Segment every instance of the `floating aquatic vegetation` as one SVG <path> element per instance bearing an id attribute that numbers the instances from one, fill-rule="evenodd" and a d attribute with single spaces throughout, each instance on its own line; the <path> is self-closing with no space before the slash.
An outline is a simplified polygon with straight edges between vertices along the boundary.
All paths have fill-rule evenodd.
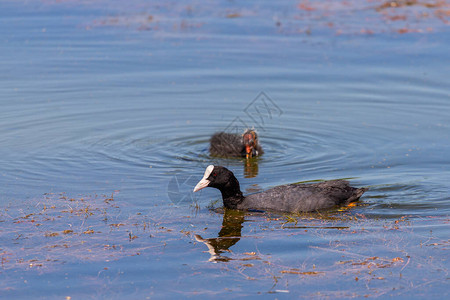
<path id="1" fill-rule="evenodd" d="M 215 23 L 219 20 L 226 19 L 226 27 L 248 29 L 247 22 L 253 24 L 260 24 L 262 30 L 285 35 L 303 34 L 308 35 L 323 33 L 337 35 L 370 35 L 384 33 L 404 34 L 409 33 L 426 33 L 441 29 L 450 23 L 450 2 L 443 0 L 386 0 L 358 1 L 354 0 L 336 1 L 329 0 L 323 1 L 302 0 L 282 5 L 268 3 L 261 5 L 258 1 L 256 5 L 237 3 L 207 5 L 193 1 L 186 2 L 162 3 L 147 4 L 144 9 L 141 5 L 137 10 L 130 9 L 125 12 L 120 9 L 116 15 L 110 15 L 92 21 L 86 28 L 91 29 L 96 27 L 111 26 L 125 27 L 142 31 L 149 31 L 161 33 L 189 32 L 196 33 L 209 33 L 213 30 L 217 29 Z M 87 2 L 87 6 L 95 4 Z M 248 20 L 242 22 L 242 17 Z M 112 4 L 108 3 L 112 7 L 116 7 Z"/>
<path id="2" fill-rule="evenodd" d="M 236 221 L 240 216 L 236 212 L 225 212 L 221 233 L 213 238 L 194 237 L 197 241 L 206 245 L 210 255 L 209 262 L 226 263 L 224 267 L 227 272 L 250 281 L 261 280 L 265 281 L 270 280 L 273 284 L 267 292 L 272 293 L 287 293 L 291 290 L 297 290 L 298 285 L 312 284 L 321 291 L 321 297 L 362 297 L 381 295 L 388 293 L 392 295 L 405 293 L 417 283 L 416 270 L 420 269 L 430 277 L 428 281 L 424 280 L 423 284 L 433 284 L 445 282 L 445 277 L 431 279 L 431 273 L 436 272 L 448 273 L 444 263 L 438 259 L 436 261 L 426 247 L 436 247 L 442 250 L 448 249 L 449 241 L 430 236 L 424 243 L 417 242 L 425 238 L 419 233 L 415 233 L 414 224 L 406 215 L 389 221 L 372 219 L 360 214 L 349 211 L 342 212 L 337 210 L 329 213 L 276 216 L 268 214 L 247 214 L 242 220 L 255 220 L 264 218 L 266 222 L 246 223 L 246 227 L 253 227 L 245 231 L 252 234 L 242 237 Z M 263 252 L 266 238 L 273 244 L 276 239 L 285 244 L 289 239 L 292 243 L 298 239 L 301 246 L 303 237 L 313 242 L 307 249 L 297 249 L 310 253 L 294 264 L 287 265 L 279 256 Z M 247 248 L 243 253 L 229 248 L 236 245 L 241 238 L 247 240 L 252 237 L 258 240 L 256 251 Z M 345 282 L 357 282 L 349 293 L 333 290 L 327 290 L 327 286 L 338 280 Z M 223 233 L 234 231 L 223 229 L 231 226 L 238 230 L 231 236 Z M 272 230 L 267 231 L 261 224 L 263 223 Z M 449 219 L 445 218 L 439 221 L 446 223 Z M 264 240 L 257 239 L 260 235 L 264 235 Z M 416 220 L 417 223 L 430 220 Z M 361 235 L 367 237 L 361 240 Z M 316 286 L 323 285 L 323 289 Z M 383 282 L 382 286 L 377 282 Z"/>
<path id="3" fill-rule="evenodd" d="M 153 221 L 139 213 L 131 216 L 122 215 L 122 207 L 114 201 L 114 192 L 111 196 L 107 195 L 75 198 L 68 197 L 63 194 L 59 195 L 48 194 L 42 199 L 27 203 L 28 207 L 11 205 L 0 213 L 1 226 L 0 239 L 3 245 L 0 249 L 0 253 L 3 270 L 22 268 L 28 268 L 53 269 L 58 264 L 77 261 L 108 261 L 138 254 L 148 249 L 162 247 L 162 244 L 154 243 L 147 240 L 141 243 L 132 243 L 139 237 L 149 237 L 163 232 L 167 233 L 172 230 L 163 226 L 157 221 Z"/>

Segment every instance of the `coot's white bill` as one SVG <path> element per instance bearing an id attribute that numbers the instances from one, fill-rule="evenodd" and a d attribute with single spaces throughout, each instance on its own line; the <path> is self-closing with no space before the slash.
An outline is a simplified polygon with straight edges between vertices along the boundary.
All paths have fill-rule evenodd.
<path id="1" fill-rule="evenodd" d="M 195 187 L 193 191 L 196 192 L 208 186 L 210 182 L 208 179 L 208 178 L 213 170 L 214 168 L 214 166 L 213 165 L 209 165 L 206 169 L 203 177 L 198 183 Z"/>

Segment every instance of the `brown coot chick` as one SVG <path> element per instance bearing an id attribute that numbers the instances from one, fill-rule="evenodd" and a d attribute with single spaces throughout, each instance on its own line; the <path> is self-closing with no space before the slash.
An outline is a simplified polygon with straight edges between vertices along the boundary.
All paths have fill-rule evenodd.
<path id="1" fill-rule="evenodd" d="M 222 194 L 223 203 L 226 208 L 244 210 L 250 209 L 267 210 L 287 212 L 308 212 L 331 208 L 337 206 L 342 206 L 358 200 L 367 189 L 365 188 L 352 188 L 346 180 L 334 180 L 311 184 L 291 184 L 278 186 L 263 192 L 244 196 L 240 189 L 239 183 L 233 173 L 224 167 L 210 165 L 207 168 L 201 181 L 195 186 L 194 191 L 195 192 L 206 187 L 213 187 L 219 189 Z"/>
<path id="2" fill-rule="evenodd" d="M 258 138 L 255 130 L 248 129 L 241 135 L 222 132 L 215 133 L 210 140 L 210 154 L 214 156 L 227 157 L 244 157 L 249 158 L 261 155 L 264 153 L 261 147 L 258 142 Z"/>

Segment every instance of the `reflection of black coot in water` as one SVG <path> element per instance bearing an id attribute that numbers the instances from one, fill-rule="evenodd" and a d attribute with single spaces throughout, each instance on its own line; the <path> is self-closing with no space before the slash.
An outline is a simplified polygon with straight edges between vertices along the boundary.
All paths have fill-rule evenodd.
<path id="1" fill-rule="evenodd" d="M 204 239 L 199 235 L 195 235 L 196 240 L 205 244 L 208 248 L 211 255 L 210 261 L 226 261 L 230 258 L 219 255 L 226 251 L 240 240 L 242 227 L 243 227 L 242 223 L 244 222 L 244 212 L 235 210 L 226 210 L 223 217 L 222 228 L 219 232 L 217 238 Z"/>
<path id="2" fill-rule="evenodd" d="M 256 131 L 251 129 L 247 130 L 241 135 L 222 132 L 215 133 L 210 140 L 210 154 L 214 156 L 225 157 L 243 157 L 250 158 L 262 155 L 263 151 L 261 147 L 258 142 L 258 137 Z"/>

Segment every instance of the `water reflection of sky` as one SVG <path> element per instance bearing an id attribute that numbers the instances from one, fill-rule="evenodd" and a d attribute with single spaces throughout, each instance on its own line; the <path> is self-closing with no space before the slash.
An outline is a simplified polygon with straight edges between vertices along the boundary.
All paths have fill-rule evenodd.
<path id="1" fill-rule="evenodd" d="M 439 298 L 446 293 L 448 217 L 449 114 L 448 93 L 448 3 L 444 1 L 286 1 L 206 2 L 88 1 L 3 1 L 0 5 L 0 79 L 0 137 L 1 245 L 0 294 L 12 298 L 96 297 L 100 298 L 147 297 L 274 296 L 349 297 L 378 296 Z M 221 206 L 219 193 L 212 189 L 193 194 L 192 189 L 210 163 L 225 165 L 236 173 L 244 193 L 252 193 L 280 184 L 321 179 L 349 178 L 353 185 L 370 187 L 357 207 L 327 214 L 294 216 L 264 213 L 232 214 L 208 208 Z M 209 157 L 208 138 L 217 131 L 248 126 L 256 126 L 265 154 L 253 162 Z M 255 101 L 263 90 L 275 105 L 270 109 Z"/>

